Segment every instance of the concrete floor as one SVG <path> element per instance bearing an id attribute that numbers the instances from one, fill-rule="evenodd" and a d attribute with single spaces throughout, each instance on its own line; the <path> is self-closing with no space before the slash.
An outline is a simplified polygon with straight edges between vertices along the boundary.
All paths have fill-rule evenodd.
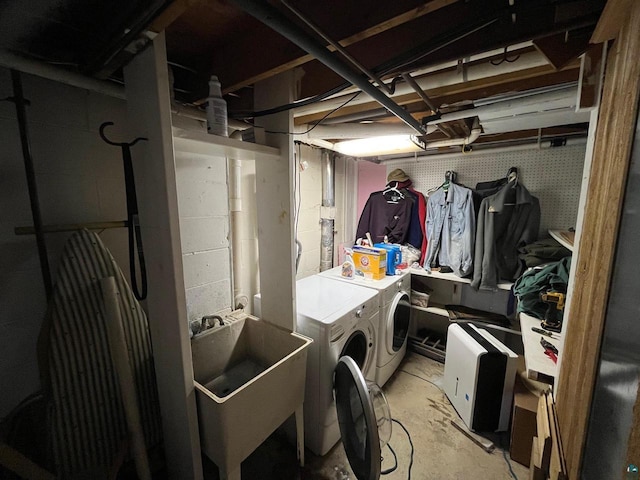
<path id="1" fill-rule="evenodd" d="M 510 473 L 500 445 L 508 446 L 509 437 L 507 433 L 490 438 L 497 445 L 493 453 L 487 453 L 449 423 L 451 419 L 459 417 L 440 388 L 442 386 L 444 365 L 414 353 L 409 352 L 398 370 L 385 386 L 384 391 L 390 405 L 392 417 L 402 422 L 411 435 L 415 450 L 411 478 L 415 480 L 459 480 L 472 479 L 505 480 L 514 478 Z M 248 480 L 356 480 L 344 453 L 343 445 L 339 442 L 325 457 L 318 457 L 306 450 L 306 466 L 301 469 L 296 465 L 295 450 L 279 433 L 275 433 L 242 464 L 242 479 Z M 407 472 L 410 459 L 410 447 L 406 433 L 395 423 L 390 443 L 396 452 L 399 464 L 397 470 L 381 478 L 392 480 L 408 478 Z M 218 480 L 217 467 L 205 458 L 205 479 Z M 520 480 L 528 478 L 528 468 L 511 461 L 512 469 Z M 383 452 L 383 470 L 393 466 L 393 458 L 386 446 Z"/>

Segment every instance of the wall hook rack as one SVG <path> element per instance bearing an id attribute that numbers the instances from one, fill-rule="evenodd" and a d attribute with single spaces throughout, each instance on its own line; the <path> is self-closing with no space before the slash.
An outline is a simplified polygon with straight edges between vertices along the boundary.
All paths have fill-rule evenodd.
<path id="1" fill-rule="evenodd" d="M 137 137 L 131 142 L 115 142 L 106 137 L 104 130 L 108 127 L 115 124 L 109 121 L 101 124 L 99 128 L 100 137 L 109 145 L 121 147 L 124 168 L 127 209 L 127 219 L 129 252 L 130 274 L 133 292 L 138 300 L 142 300 L 146 298 L 147 294 L 147 280 L 143 246 L 139 219 L 134 175 L 131 152 L 131 147 L 142 140 L 146 141 L 149 139 L 142 137 Z M 136 272 L 135 263 L 135 252 L 137 245 L 137 251 L 138 263 L 140 267 L 141 288 L 139 288 Z"/>

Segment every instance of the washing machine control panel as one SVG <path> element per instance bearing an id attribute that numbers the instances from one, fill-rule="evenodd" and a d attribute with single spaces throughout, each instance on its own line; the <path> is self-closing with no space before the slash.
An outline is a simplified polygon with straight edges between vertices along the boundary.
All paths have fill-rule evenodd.
<path id="1" fill-rule="evenodd" d="M 409 293 L 411 289 L 411 274 L 405 274 L 400 278 L 391 286 L 385 290 L 382 294 L 384 297 L 383 305 L 386 305 L 392 301 L 398 292 L 404 292 Z"/>
<path id="2" fill-rule="evenodd" d="M 341 318 L 340 321 L 334 323 L 331 327 L 329 337 L 329 342 L 334 342 L 342 339 L 343 336 L 351 334 L 358 326 L 362 327 L 363 319 L 369 319 L 378 313 L 378 300 L 377 296 L 370 300 L 357 306 L 350 311 Z"/>

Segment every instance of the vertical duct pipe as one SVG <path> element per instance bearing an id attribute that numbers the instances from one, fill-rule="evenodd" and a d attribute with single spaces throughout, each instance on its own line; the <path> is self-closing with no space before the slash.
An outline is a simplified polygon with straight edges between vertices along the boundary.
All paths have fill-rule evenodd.
<path id="1" fill-rule="evenodd" d="M 243 301 L 242 288 L 242 265 L 241 230 L 241 214 L 242 210 L 241 191 L 241 161 L 237 159 L 228 157 L 229 179 L 229 197 L 231 236 L 232 264 L 233 286 L 233 309 L 239 308 L 243 308 L 247 302 Z"/>
<path id="2" fill-rule="evenodd" d="M 334 235 L 335 211 L 335 159 L 329 150 L 322 149 L 321 154 L 322 182 L 322 193 L 321 226 L 321 252 L 320 271 L 324 271 L 333 267 Z"/>

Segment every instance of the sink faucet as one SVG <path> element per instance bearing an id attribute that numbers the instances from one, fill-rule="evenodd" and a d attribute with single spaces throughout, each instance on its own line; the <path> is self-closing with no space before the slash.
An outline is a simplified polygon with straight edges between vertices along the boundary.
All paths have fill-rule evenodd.
<path id="1" fill-rule="evenodd" d="M 201 331 L 203 331 L 213 326 L 209 322 L 209 320 L 218 320 L 220 325 L 220 326 L 224 326 L 224 322 L 221 316 L 217 315 L 206 315 L 202 317 L 201 322 Z"/>

